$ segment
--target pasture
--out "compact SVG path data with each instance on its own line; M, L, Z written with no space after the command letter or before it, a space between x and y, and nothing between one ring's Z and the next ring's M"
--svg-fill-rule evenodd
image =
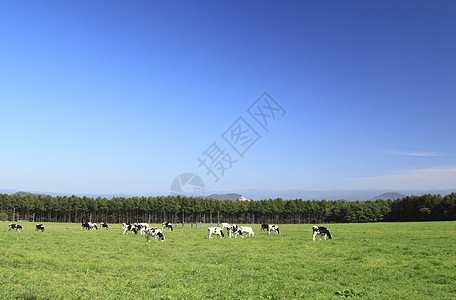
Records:
M22 222L24 229L20 232L8 231L8 222L0 222L0 299L339 299L347 297L358 297L364 299L456 299L456 222L390 223L350 224L317 224L327 226L333 236L333 240L312 241L312 224L298 225L280 225L280 235L260 231L260 225L251 225L255 232L255 237L240 239L208 239L207 228L177 227L173 232L165 231L166 242L147 242L144 236L122 235L121 224L109 224L109 230L82 231L80 224L45 223L45 232L36 232L34 223Z

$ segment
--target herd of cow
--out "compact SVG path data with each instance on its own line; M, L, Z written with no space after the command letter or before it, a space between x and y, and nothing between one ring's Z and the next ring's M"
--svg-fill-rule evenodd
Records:
M145 235L148 242L150 241L150 237L154 237L154 242L158 239L163 243L165 239L163 232L166 228L173 232L172 224L168 222L163 222L162 229L150 227L147 223L122 224L123 235L130 233L135 234ZM244 238L244 234L250 237L254 236L253 228L245 226L231 225L227 223L222 223L220 227L208 227L208 238L211 239L213 234L223 239L225 235L222 229L226 229L227 235L231 238L231 236ZM329 231L326 227L318 226L313 226L313 241L315 241L316 235L320 235L320 241L322 237L332 239L332 237ZM263 224L261 226L261 230L266 230L269 235L273 230L276 234L280 234L279 227L275 225ZM90 230L97 230L98 228L96 223L89 222L85 223L82 223L81 230L85 229ZM9 231L14 230L19 231L24 228L18 224L9 224ZM36 224L35 231L44 231L44 226L41 224ZM100 225L100 230L104 228L108 230L109 228L107 223L101 222Z
M130 233L135 234L146 235L146 238L149 243L150 240L150 236L154 237L154 241L158 239L162 242L164 242L165 238L164 234L163 236L163 232L167 227L170 231L174 231L171 223L167 222L163 222L162 225L162 229L150 227L149 224L145 223L139 223L129 224L123 223L122 226L123 231L123 235Z
M83 229L92 230L97 230L98 228L97 224L95 223L90 222L84 223L83 221L82 225L81 230ZM100 230L104 228L108 230L109 228L107 223L101 222L100 225Z
M250 237L254 237L254 232L252 228L245 226L231 225L228 223L221 223L221 227L209 227L208 230L209 234L208 238L212 240L212 235L216 235L220 238L224 238L225 235L222 230L226 228L227 235L231 238L233 235L236 239L239 235L243 239L245 234ZM261 224L261 230L266 230L269 235L271 231L275 231L278 234L280 234L279 228L275 225Z
M21 225L17 224L9 224L9 229L7 230L10 230L8 231L15 230L19 232L20 232L21 228L22 230L23 228ZM44 226L41 224L36 224L35 232L36 231L41 231L43 232L44 230Z

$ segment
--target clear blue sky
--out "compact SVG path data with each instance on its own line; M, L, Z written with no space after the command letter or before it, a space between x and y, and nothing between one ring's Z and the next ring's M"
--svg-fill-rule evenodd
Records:
M0 149L0 188L69 193L167 193L174 178L185 171L201 176L208 191L236 191L242 189L427 189L456 188L456 1L173 1L3 1L0 5L0 89L2 145ZM240 116L261 136L241 157L221 137ZM266 132L246 111L266 90L285 111L270 122ZM198 161L214 142L236 161L217 182Z

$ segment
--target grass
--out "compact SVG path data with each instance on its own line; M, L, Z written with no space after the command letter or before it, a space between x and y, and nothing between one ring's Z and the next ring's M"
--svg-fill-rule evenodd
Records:
M253 225L256 237L241 239L207 239L207 229L178 228L172 232L165 231L166 242L148 242L141 236L123 236L120 224L110 225L110 231L80 231L80 224L45 223L46 232L35 232L33 223L21 223L25 229L19 233L7 230L8 222L0 223L0 299L334 299L351 298L374 299L456 299L456 222L341 224L326 224L333 236L333 240L312 242L312 225L280 225L281 235L268 235L259 229L260 225Z

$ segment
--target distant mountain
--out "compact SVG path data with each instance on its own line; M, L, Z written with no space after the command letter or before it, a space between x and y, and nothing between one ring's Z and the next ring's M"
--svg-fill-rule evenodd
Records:
M456 189L440 190L374 190L315 190L293 189L282 190L262 189L236 189L237 193L233 193L225 190L213 190L207 193L212 193L206 198L212 198L224 200L229 199L236 200L243 196L252 200L260 200L281 198L285 200L293 199L312 200L332 200L363 201L381 198L382 199L385 197L393 200L413 195L420 196L424 194L434 194L447 195L452 193L456 193ZM86 196L92 198L100 197L110 199L114 197L123 197L127 198L134 197L148 197L167 196L171 192L132 193L102 194L76 193L60 193L36 191L22 191L7 189L0 189L0 193L8 194L21 193L26 193L56 196L69 196L73 195L81 197Z
M383 191L375 190L377 191L363 190L304 190L296 189L294 190L240 190L239 192L245 196L250 199L257 200L281 198L285 200L288 199L319 200L343 200L352 201L361 200L359 201L369 200L375 196L387 191Z
M420 196L424 194L434 194L447 195L452 193L456 193L456 189L440 190L397 190L393 191L389 190L306 190L302 189L288 190L269 190L252 189L250 190L238 190L239 193L250 199L257 200L281 198L285 200L290 199L317 200L330 200L365 201L375 199L385 193L395 193L399 194L390 199L396 200L395 199L413 195Z
M7 194L11 195L16 194L20 194L22 197L26 194L43 195L49 195L54 197L59 196L67 196L69 197L73 195L80 197L84 197L85 196L91 198L95 198L99 197L104 198L111 199L114 197L123 197L127 198L136 197L143 197L141 196L147 197L152 196L150 197L164 196L169 195L169 192L165 192L143 193L136 193L138 194L133 193L125 194L127 193L106 194L102 194L80 193L73 193L53 192L31 191L27 192L15 190L7 189L0 189L0 194Z
M20 191L13 194L23 196L29 195L33 195L33 193Z
M370 199L373 200L381 199L384 200L389 200L387 199L395 200L399 198L403 198L407 196L406 195L396 192L387 192Z
M211 198L221 200L237 200L241 198L242 196L241 194L233 193L227 193L225 194L212 194L206 197L207 198Z
M18 190L6 189L0 189L0 193L5 194L15 194L13 193L18 192Z
M29 195L38 195L47 196L44 194L40 193L36 193L28 192L20 191L13 194L16 195L24 196Z

